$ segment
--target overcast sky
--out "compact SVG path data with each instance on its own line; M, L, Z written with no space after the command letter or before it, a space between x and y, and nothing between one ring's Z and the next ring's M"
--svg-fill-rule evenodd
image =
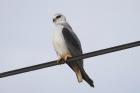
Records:
M5 0L0 0L0 72L2 72L19 68L29 66L46 62L57 59L57 56L52 45L52 36L55 30L55 26L52 22L53 15L57 13L61 13L65 15L68 21L77 35L81 41L82 46L85 53L118 45L140 40L140 0L68 0ZM136 47L130 49L112 53L92 58L86 59L84 65L85 69L89 76L93 79L96 88L91 88L86 82L78 83L75 75L70 68L66 65L57 66L26 73L0 79L0 93L140 93L140 47Z

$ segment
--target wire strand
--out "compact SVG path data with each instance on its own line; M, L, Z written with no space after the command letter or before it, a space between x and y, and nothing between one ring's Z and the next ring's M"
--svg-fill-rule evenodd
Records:
M121 45L120 45L113 47L109 48L96 51L87 53L77 56L73 57L68 59L66 63L75 61L78 60L84 59L86 58L93 57L109 53L122 50L134 47L140 46L140 41L136 41L136 42L129 43ZM48 62L40 64L39 64L32 66L22 68L18 69L5 72L1 73L0 74L0 78L6 77L18 74L27 72L36 70L44 68L53 66L58 65L60 64L57 64L56 60L54 61ZM66 62L63 62L61 63L65 63Z

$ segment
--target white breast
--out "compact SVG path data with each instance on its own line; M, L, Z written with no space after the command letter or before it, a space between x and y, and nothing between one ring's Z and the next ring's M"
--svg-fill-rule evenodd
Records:
M62 32L62 28L63 30L62 26L60 29L60 26L57 32L56 30L53 36L53 45L55 49L55 51L56 51L58 56L61 57L62 57L70 52L68 50L66 44L64 40L64 39Z

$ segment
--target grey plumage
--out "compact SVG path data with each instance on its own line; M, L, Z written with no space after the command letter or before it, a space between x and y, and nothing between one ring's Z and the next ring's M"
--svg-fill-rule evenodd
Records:
M69 29L73 30L70 28L63 28L62 32L64 37L65 43L66 41L66 45L72 56L77 56L82 54L82 49L80 41L74 32L67 29ZM86 73L83 66L83 60L80 60L72 63L67 64L71 67L71 69L75 71L76 70L72 67L74 66L78 68L77 70L79 71L80 69L80 72L77 72L81 74L83 79L88 83L90 84L90 86L94 87L93 82ZM77 77L78 79L78 76Z

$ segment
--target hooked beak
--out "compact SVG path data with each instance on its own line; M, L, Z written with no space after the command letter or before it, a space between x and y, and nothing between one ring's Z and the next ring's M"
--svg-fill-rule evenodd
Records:
M56 18L54 18L53 21L54 23L56 20Z

